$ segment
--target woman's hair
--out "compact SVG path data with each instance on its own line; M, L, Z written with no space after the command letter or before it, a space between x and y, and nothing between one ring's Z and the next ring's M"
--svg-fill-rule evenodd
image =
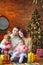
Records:
M18 30L21 31L23 34L25 38L27 35L27 31L24 29L22 29Z

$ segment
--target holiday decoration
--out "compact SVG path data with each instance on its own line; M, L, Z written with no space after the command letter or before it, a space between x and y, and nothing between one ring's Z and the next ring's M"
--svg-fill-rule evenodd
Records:
M35 61L35 57L34 53L30 52L29 54L28 52L28 62L34 62Z
M3 55L1 58L1 54L0 57L0 65L4 64L2 63Z
M38 4L39 3L38 0L33 0L33 4ZM43 0L40 0L40 3L43 3Z
M3 64L4 55L2 53L0 56L0 65L4 65Z
M37 0L33 0L33 4L37 4Z
M1 54L0 57L0 64L7 63L7 64L10 63L9 59L9 55L7 55Z
M8 63L6 64L10 63L9 59L9 55L4 55L3 61L1 62L6 63Z
M37 49L36 52L36 56L39 57L43 57L43 49Z
M31 20L29 20L28 25L28 33L31 34L33 41L33 52L35 53L37 48L41 48L42 50L43 46L43 43L42 45L43 39L43 23L42 25L43 20L41 20L39 13L37 9L36 8L31 17Z

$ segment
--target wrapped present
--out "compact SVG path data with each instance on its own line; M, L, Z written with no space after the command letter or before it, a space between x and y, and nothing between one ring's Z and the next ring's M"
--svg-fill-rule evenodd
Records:
M4 55L2 53L0 56L1 60L5 59L4 58Z
M10 55L4 55L2 62L4 63L8 63L6 64L10 63L9 56Z
M3 63L2 61L4 56L3 54L1 55L0 56L0 65L4 64Z
M37 58L38 57L40 57L40 51L39 47L36 51Z
M10 55L6 55L2 54L0 56L0 65L4 64L2 63L8 63L6 64L10 63L9 56Z
M38 57L43 56L43 49L39 49L39 47L36 51L37 58Z
M43 49L40 49L40 57L43 56Z
M2 61L0 56L0 65L2 65Z
M28 62L34 62L35 61L35 57L34 53L30 52L29 54L28 52Z

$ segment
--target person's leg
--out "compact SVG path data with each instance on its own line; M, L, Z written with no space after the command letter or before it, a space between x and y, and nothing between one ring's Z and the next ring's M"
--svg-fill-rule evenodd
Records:
M19 63L22 63L23 59L25 55L26 54L22 53L20 55Z
M0 47L0 55L2 50Z
M6 45L0 44L0 55L2 53L2 49L6 47L4 46Z
M13 61L16 56L17 56L18 52L13 52L12 56L11 56L10 60Z

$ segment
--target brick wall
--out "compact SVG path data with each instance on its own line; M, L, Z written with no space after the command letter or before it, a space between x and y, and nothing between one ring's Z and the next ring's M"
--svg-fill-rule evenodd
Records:
M14 26L18 25L22 28L28 29L27 28L27 23L29 20L31 16L31 15L35 8L37 8L39 11L41 15L41 18L43 18L43 8L41 8L40 1L39 1L38 5L36 5L32 4L32 0L0 0L0 16L4 16L8 18L9 22L9 26L6 30L2 31L0 29L0 42L2 39L4 34L6 34L9 29L11 31Z

